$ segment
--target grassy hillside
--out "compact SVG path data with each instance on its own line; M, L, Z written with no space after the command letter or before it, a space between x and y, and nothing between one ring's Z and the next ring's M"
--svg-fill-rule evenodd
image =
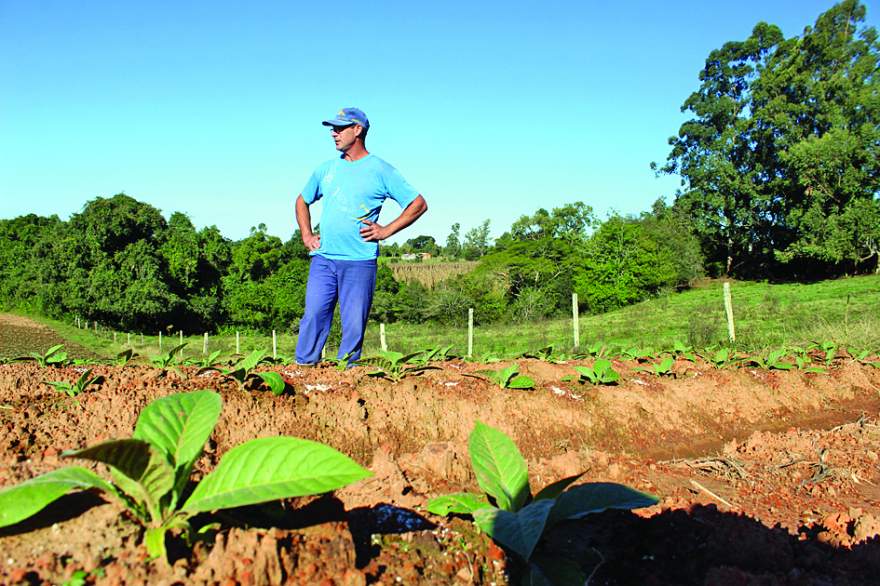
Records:
M841 279L811 284L775 284L736 281L731 285L738 348L753 350L782 345L804 345L814 340L833 341L846 346L880 348L880 275ZM726 341L727 334L721 281L709 281L683 293L673 293L608 313L580 317L580 342L583 347L597 341L607 344L634 345L657 349L669 348L676 339L699 348ZM476 326L474 338L474 354L479 356L487 352L510 355L552 344L559 349L571 347L573 339L571 322L569 318L522 324L511 323ZM465 349L467 341L466 326L451 328L398 323L385 326L390 348L405 351L439 345L454 344L457 350ZM378 345L378 325L370 328L367 343L371 346Z
M738 348L749 351L784 345L805 345L812 341L832 341L847 347L880 349L880 276L873 275L835 280L806 285L733 282L732 291ZM634 346L658 350L670 348L676 339L699 348L725 342L727 335L721 281L709 281L683 293L673 293L602 315L581 315L580 320L580 340L582 348L599 341L607 345ZM559 350L570 350L573 342L571 318L528 323L504 323L475 327L474 355L512 356L552 344ZM467 346L466 316L462 316L460 327L398 323L385 325L389 349L405 352L452 344L455 352L464 353ZM101 331L96 335L56 321L35 318L54 329L64 338L90 349L100 355L109 356L124 348L128 338L125 333L117 333L117 343L113 343L112 332ZM158 354L158 336L132 335L132 346L143 356ZM272 349L272 336L242 334L240 346L243 353L256 348ZM218 350L230 355L235 349L235 336L210 336L209 351ZM367 354L379 350L379 324L370 322L364 347ZM295 336L278 332L278 354L290 357L294 354ZM187 336L185 356L202 356L202 335ZM179 340L176 334L164 338L163 349L167 350ZM327 356L335 356L336 347L329 347Z

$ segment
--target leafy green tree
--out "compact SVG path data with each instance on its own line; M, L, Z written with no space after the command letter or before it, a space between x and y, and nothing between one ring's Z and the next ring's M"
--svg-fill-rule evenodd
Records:
M455 259L460 257L462 250L460 231L460 223L457 222L452 225L450 233L447 238L445 247L443 251L444 256L451 259Z
M578 294L579 300L590 312L597 313L607 311L642 300L676 281L676 268L673 251L651 237L640 221L613 215L599 227L584 247L582 252L584 260L577 268L574 278L574 289Z
M533 215L523 215L512 224L510 232L506 233L499 239L503 248L505 242L515 240L520 241L550 238L564 239L569 242L578 242L586 238L588 231L596 221L592 208L582 202L574 202L554 209L550 212L540 207Z
M278 237L267 235L265 224L252 228L247 238L233 244L231 263L227 273L222 279L223 300L225 312L232 323L256 330L264 330L271 327L273 319L273 293L266 281L281 265L283 260L282 242Z
M711 53L700 76L702 86L686 100L683 110L693 115L670 142L672 149L662 172L681 174L684 188L675 204L692 217L710 263L719 263L724 273L768 275L785 271L794 276L813 278L845 272L878 261L872 224L855 220L859 214L875 215L880 188L880 79L876 74L880 61L876 30L864 25L865 7L856 0L845 0L824 13L799 37L785 39L777 27L760 22L745 42L730 42Z
M487 219L480 225L469 230L465 235L464 243L462 249L463 256L468 260L474 260L486 254L489 249L489 230L490 220Z
M435 240L432 236L425 235L421 235L414 238L407 240L403 247L409 251L419 253L428 253L434 256L439 255L440 249Z

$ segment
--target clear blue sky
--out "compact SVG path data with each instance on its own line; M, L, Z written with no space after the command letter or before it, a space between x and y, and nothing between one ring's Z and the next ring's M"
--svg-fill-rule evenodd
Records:
M639 213L661 194L670 199L679 183L676 177L655 178L648 163L666 159L667 141L683 120L679 106L698 85L697 75L710 51L727 41L744 39L759 20L779 25L786 36L797 35L834 3L811 0L777 0L638 2L432 2L334 3L194 1L121 2L54 0L0 0L0 219L32 213L68 218L92 198L123 192L158 207L167 218L174 210L186 213L198 227L216 224L227 237L238 239L262 221L272 234L288 239L294 228L293 201L315 165L336 155L329 134L320 122L348 104L364 109L372 124L367 148L397 167L427 198L430 212L394 241L429 233L443 243L453 222L461 222L463 233L489 217L496 237L521 215L580 199L600 212ZM880 0L864 2L869 24L877 27ZM389 200L381 221L396 217L400 208Z

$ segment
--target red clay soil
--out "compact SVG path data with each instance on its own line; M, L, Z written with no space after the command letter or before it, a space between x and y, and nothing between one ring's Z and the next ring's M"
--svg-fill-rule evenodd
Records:
M41 369L33 364L0 365L0 486L8 486L64 465L59 453L110 438L130 436L139 411L151 400L175 392L212 387L223 395L225 409L195 473L210 471L228 448L254 437L286 434L325 442L374 471L374 477L321 498L299 499L227 512L201 522L220 521L220 531L191 549L172 542L172 563L148 562L141 544L142 534L118 506L89 493L67 496L28 522L0 531L0 583L61 583L79 569L89 572L88 584L519 584L519 565L464 519L442 519L423 511L428 498L447 492L478 489L467 459L467 437L477 419L506 431L528 459L533 491L562 477L586 471L582 481L616 481L659 496L660 505L633 512L609 512L559 526L539 545L538 556L566 557L591 576L590 584L880 584L880 425L878 421L880 371L842 358L825 374L737 369L719 370L682 361L676 364L677 378L660 378L634 371L635 364L614 362L624 382L612 388L561 382L575 365L519 360L520 370L538 382L536 391L508 391L467 375L487 366L455 361L395 384L369 377L364 366L341 373L332 368L271 367L292 385L294 393L280 398L258 390L244 391L216 374L195 376L195 369L185 369L186 378L143 366L93 368L105 381L74 400L55 393L43 380L75 380L77 368Z

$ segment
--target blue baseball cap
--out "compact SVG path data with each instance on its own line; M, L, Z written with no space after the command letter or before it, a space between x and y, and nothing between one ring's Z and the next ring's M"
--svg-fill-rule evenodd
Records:
M361 126L366 129L369 129L369 122L367 117L364 112L356 108L343 108L337 113L335 118L326 120L321 123L325 126L346 126L356 124Z

